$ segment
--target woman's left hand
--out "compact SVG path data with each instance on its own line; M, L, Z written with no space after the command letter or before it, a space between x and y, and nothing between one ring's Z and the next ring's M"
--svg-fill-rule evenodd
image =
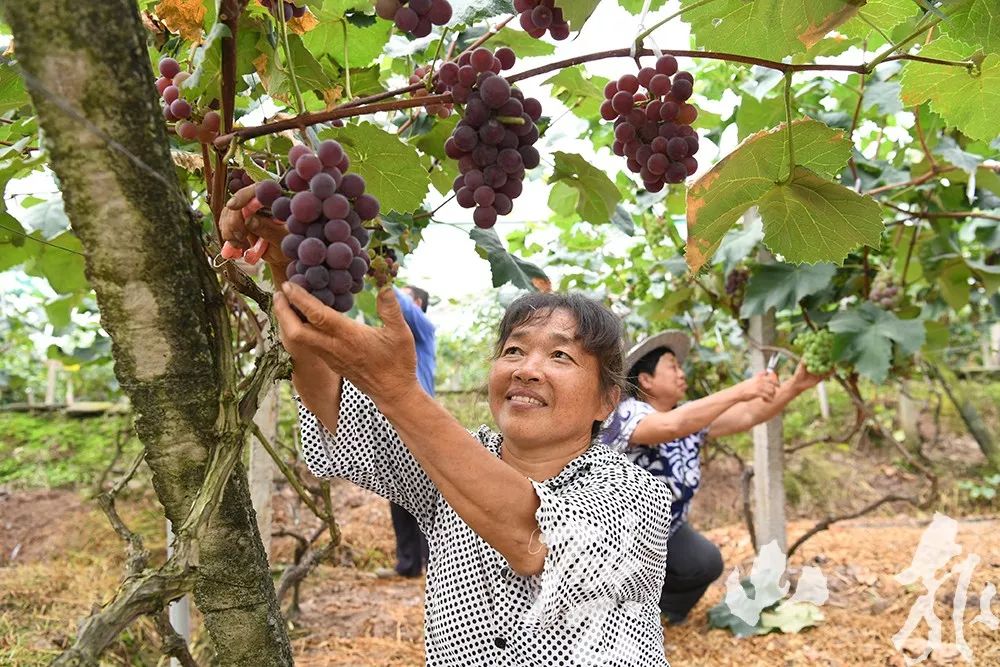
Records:
M416 377L416 355L413 337L399 307L395 293L391 287L382 288L377 297L377 311L383 323L382 327L372 327L356 321L325 305L302 288L290 282L282 284L282 292L275 294L274 306L280 329L281 341L294 359L319 356L337 373L346 378L377 403L396 400L419 387ZM302 321L290 306L295 306L307 321Z

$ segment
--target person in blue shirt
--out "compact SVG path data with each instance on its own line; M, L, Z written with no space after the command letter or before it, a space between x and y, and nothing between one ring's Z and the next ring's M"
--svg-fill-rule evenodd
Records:
M410 285L395 290L404 318L414 337L417 357L417 375L420 386L432 397L435 393L434 385L435 363L435 328L426 314L430 295L424 289ZM419 577L428 559L428 544L415 519L406 509L394 503L390 503L391 516L396 540L396 557L395 574L406 577ZM394 571L386 569L377 571L380 576L390 576Z

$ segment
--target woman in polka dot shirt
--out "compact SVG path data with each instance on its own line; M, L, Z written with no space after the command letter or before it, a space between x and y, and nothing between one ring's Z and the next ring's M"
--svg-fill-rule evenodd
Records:
M430 544L426 597L425 643L428 665L581 666L661 667L667 665L657 604L665 571L670 491L646 472L594 440L600 425L619 401L622 383L621 326L617 319L599 304L579 295L531 294L514 301L503 317L489 379L489 404L500 433L482 427L472 435L417 385L413 340L390 289L377 296L382 328L368 327L325 307L301 288L286 283L274 298L283 342L295 361L293 381L299 394L304 456L317 477L344 477L405 507L416 517ZM294 305L306 318L302 321L289 306Z

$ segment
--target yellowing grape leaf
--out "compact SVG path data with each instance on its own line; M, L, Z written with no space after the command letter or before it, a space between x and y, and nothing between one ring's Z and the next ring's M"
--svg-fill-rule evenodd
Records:
M687 196L688 238L686 248L686 259L691 269L696 272L712 257L724 236L742 214L768 193L788 173L787 132L783 124L775 129L755 133L690 187ZM842 132L817 121L807 119L794 122L792 126L797 164L825 177L832 177L845 165L850 155L851 143ZM827 257L831 261L839 261L843 257Z
M950 37L940 37L921 49L920 56L957 61L971 58L979 64L971 71L966 68L914 61L905 64L901 78L903 103L907 106L914 106L929 100L931 110L941 116L948 125L956 127L968 137L989 142L1000 136L1000 115L995 112L1000 103L1000 53L985 54Z
M359 174L366 180L367 191L379 199L383 212L395 211L404 213L412 211L420 206L428 191L430 180L428 172L421 164L417 151L393 134L388 133L370 123L364 122L320 133L320 139L333 138L343 145L351 161L350 171Z
M162 0L155 6L155 13L172 32L179 33L185 40L199 41L203 32L203 22L207 11L202 0Z
M941 29L946 35L969 44L973 44L981 48L988 53L995 53L1000 52L1000 3L995 0L960 0L952 3L948 10L948 19L941 24Z
M320 22L312 12L307 12L300 17L293 17L287 24L288 28L293 32L300 35L307 33L316 27Z
M803 52L824 37L827 33L854 16L865 0L719 0L701 6L693 7L683 15L683 20L690 24L698 46L706 49L779 60L785 56ZM684 0L681 8L693 5L696 0Z

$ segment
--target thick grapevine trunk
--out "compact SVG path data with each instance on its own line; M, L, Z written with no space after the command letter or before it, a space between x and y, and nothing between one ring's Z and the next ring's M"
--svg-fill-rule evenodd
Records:
M157 494L173 526L182 526L205 479L219 474L208 465L219 452L237 446L240 433L235 401L228 325L217 278L209 269L199 239L200 232L176 178L153 81L148 54L135 0L24 0L0 4L15 36L16 56L29 88L64 196L66 212L85 250L87 275L96 292L103 325L113 340L116 375L135 407L137 432L143 444ZM221 665L291 665L291 650L254 518L243 467L237 463L196 542L197 565L193 592ZM104 646L83 631L66 663L92 664ZM136 616L178 594L166 586L163 600L135 599ZM128 604L121 591L115 603ZM129 618L126 610L114 618Z

